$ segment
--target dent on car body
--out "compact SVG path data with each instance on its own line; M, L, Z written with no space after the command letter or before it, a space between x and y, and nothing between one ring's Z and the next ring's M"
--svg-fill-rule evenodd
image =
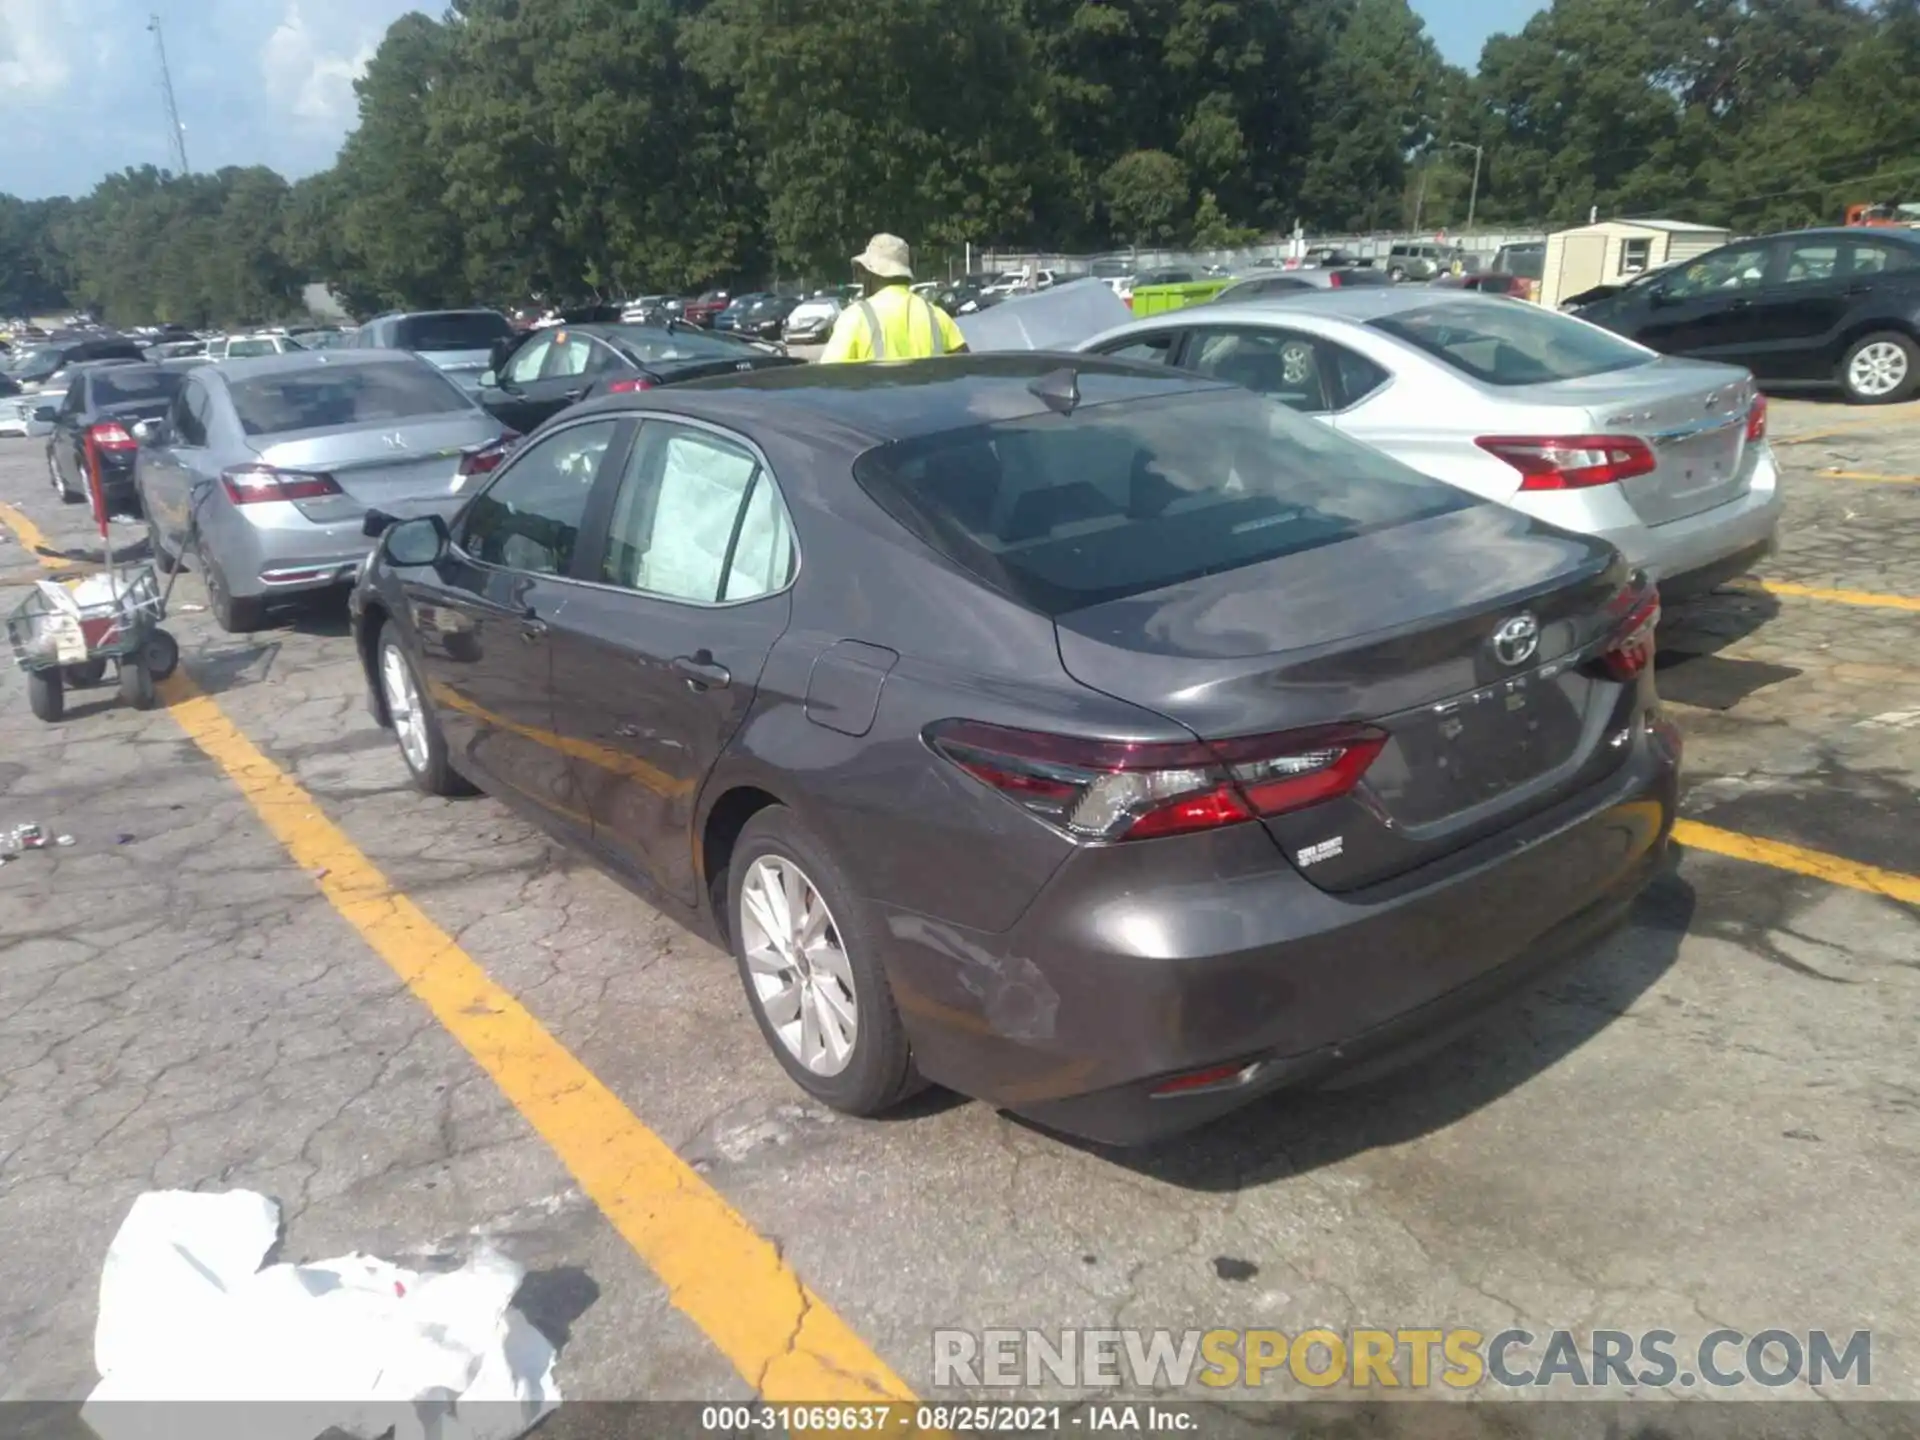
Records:
M1044 1041L1054 1037L1060 996L1035 963L1022 956L1000 956L967 939L957 927L920 915L895 914L888 918L889 931L897 938L918 943L957 962L956 980L961 987L980 1001L980 1012L993 1034L1020 1041Z

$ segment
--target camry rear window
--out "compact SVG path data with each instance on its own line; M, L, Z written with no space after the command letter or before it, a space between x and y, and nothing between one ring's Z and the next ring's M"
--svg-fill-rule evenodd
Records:
M1655 359L1648 352L1592 325L1527 304L1454 304L1430 306L1378 318L1369 324L1412 345L1477 380L1497 386L1519 386L1574 379L1640 366Z
M395 343L398 348L427 352L486 351L498 340L511 335L513 330L505 317L492 312L463 312L408 317L397 322Z
M1007 421L883 447L856 462L855 479L885 510L937 551L989 584L1041 612L1055 615L1399 526L1483 503L1259 396L1224 389Z
M307 368L230 382L229 391L244 432L252 437L357 424L374 424L466 410L471 406L458 389L440 373L419 361Z

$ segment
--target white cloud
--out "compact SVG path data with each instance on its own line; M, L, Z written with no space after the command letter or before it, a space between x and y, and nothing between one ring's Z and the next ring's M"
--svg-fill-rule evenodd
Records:
M373 58L374 44L363 35L354 51L324 49L322 40L308 27L297 0L288 0L280 25L271 33L261 51L261 68L269 99L301 120L337 125L351 121L357 101L352 86Z
M71 36L62 32L68 29L54 7L43 0L0 0L0 93L13 95L29 101L53 98L64 91L73 73L67 47Z

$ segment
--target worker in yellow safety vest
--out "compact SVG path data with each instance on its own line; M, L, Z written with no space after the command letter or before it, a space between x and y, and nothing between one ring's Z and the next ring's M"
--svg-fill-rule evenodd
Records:
M842 312L820 361L832 363L925 358L967 351L967 345L955 321L944 310L911 291L910 249L905 241L888 233L873 236L864 252L852 259L862 279L866 296Z

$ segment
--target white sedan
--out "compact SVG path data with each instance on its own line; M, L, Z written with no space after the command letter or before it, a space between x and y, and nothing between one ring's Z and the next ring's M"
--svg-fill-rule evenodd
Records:
M1772 546L1782 504L1778 470L1765 436L1766 402L1744 369L1665 356L1585 322L1509 299L1411 287L1304 291L1251 302L1194 306L1130 324L1086 341L1081 350L1180 366L1266 394L1437 478L1568 529L1606 538L1674 595L1699 591L1745 571Z

